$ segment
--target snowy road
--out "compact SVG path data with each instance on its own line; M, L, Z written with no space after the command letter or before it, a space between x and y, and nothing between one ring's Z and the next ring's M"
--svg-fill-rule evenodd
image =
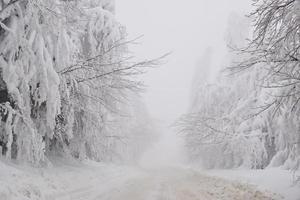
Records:
M58 200L65 200L69 199L76 200L236 200L245 200L278 199L280 198L258 191L250 186L244 185L238 183L226 181L222 179L210 177L202 175L195 171L189 169L173 168L166 168L158 170L141 170L136 176L124 178L120 177L109 180L106 182L100 181L97 183L94 178L89 184L85 181L85 185L81 188L77 188L76 190L68 191L64 194L49 195L47 199Z
M0 200L259 200L282 199L280 196L258 190L256 187L239 183L237 180L231 180L214 177L207 172L196 168L186 167L183 163L180 154L177 150L181 142L177 138L165 137L145 154L144 158L140 161L139 166L127 166L114 164L102 163L86 160L79 163L66 160L55 160L53 167L37 169L16 165L8 165L0 162ZM297 194L285 199L290 200L299 200ZM276 172L273 172L266 178L273 177ZM222 174L231 174L228 172L222 172ZM250 170L242 173L249 174ZM271 181L276 183L275 178ZM259 182L253 183L258 186ZM286 183L290 184L288 178ZM258 177L263 177L261 173ZM280 192L272 189L271 191ZM231 171L234 174L238 172ZM284 174L284 177L289 175Z

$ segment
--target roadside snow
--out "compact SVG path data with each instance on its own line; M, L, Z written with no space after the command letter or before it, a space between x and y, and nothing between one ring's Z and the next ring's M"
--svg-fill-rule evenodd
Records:
M206 174L211 176L220 177L230 180L237 181L248 184L255 185L262 190L266 190L277 193L283 197L287 200L300 200L300 183L295 181L300 175L299 171L295 174L290 171L277 168L271 168L263 170L244 170L240 169L234 170L212 170L200 171Z
M103 191L116 185L121 184L128 179L137 176L139 172L130 167L122 166L122 167L110 164L103 164L90 161L81 164L77 163L59 163L54 167L43 169L17 165L0 161L0 200L66 200L81 199L80 196L89 197L88 195L103 190Z

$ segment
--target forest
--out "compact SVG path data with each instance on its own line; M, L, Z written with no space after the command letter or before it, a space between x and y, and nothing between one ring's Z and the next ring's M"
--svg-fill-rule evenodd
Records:
M97 160L111 159L121 139L133 133L126 133L147 119L136 118L135 107L144 107L137 93L143 86L136 76L144 73L146 69L159 64L157 60L133 61L134 57L128 51L127 47L132 41L127 40L125 28L114 19L114 4L110 1L56 1L50 3L46 1L2 1L1 6L1 80L1 139L2 155L14 159L24 160L37 164L45 162L50 155L65 153L77 158L87 157ZM230 51L226 65L221 71L217 80L205 80L205 74L195 74L193 86L193 97L189 113L183 116L178 122L181 132L185 133L191 157L196 159L200 156L208 167L221 167L230 168L242 165L252 168L264 168L269 165L277 166L284 165L288 168L299 168L300 139L299 132L299 70L299 2L295 1L282 1L256 2L254 12L250 13L249 20L233 14L229 19L227 40ZM208 48L202 62L202 68L208 68L214 51ZM142 145L141 141L137 141L126 151L132 151ZM144 130L135 132L147 135L147 124L143 125ZM131 127L122 128L130 123Z

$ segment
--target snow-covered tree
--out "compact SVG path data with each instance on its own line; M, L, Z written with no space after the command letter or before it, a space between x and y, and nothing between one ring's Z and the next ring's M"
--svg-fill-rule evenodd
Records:
M190 146L190 151L193 159L198 160L202 158L202 164L206 167L233 167L244 166L250 168L264 168L269 165L274 166L283 166L289 169L297 169L300 165L299 108L298 104L299 100L298 81L297 81L299 63L297 58L299 53L299 1L279 0L277 1L255 1L255 10L251 15L254 19L253 33L249 35L245 27L249 27L245 21L240 19L236 16L230 18L227 39L231 49L239 49L238 55L234 52L228 54L230 68L230 77L221 72L217 81L210 83L202 83L195 92L197 96L196 102L191 108L190 113L183 117L178 123L180 130L186 134L187 141ZM246 44L246 37L250 37L250 43Z
M0 70L1 106L1 129L0 138L3 154L7 157L39 164L47 161L47 157L58 154L66 154L78 158L88 157L98 160L102 159L111 141L109 136L110 119L121 113L120 105L127 101L129 91L138 92L142 86L136 76L145 72L145 68L157 65L159 60L148 60L140 62L132 62L132 56L127 52L127 47L132 41L127 41L125 28L116 21L114 14L114 0L79 0L69 1L59 0L49 1L8 0L0 2Z
M299 125L299 69L299 47L300 43L299 30L300 16L299 8L300 2L296 0L259 1L254 1L255 10L250 14L254 19L254 27L253 36L247 48L241 49L241 52L249 55L248 59L243 60L233 67L232 70L239 71L256 68L262 75L258 83L263 88L262 93L268 96L266 100L260 102L260 110L257 115L264 113L265 116L271 116L268 121L270 125L268 129L268 133L276 145L276 154L272 160L272 165L284 165L288 168L299 168L300 164L300 159L299 155L300 149Z
M265 162L267 154L263 143L264 139L261 133L265 122L251 118L251 114L254 113L253 107L255 107L259 90L256 84L257 75L254 68L251 72L241 74L228 76L221 71L217 76L218 78L210 80L196 80L198 87L194 87L195 98L188 114L182 117L177 124L182 132L186 135L186 139L189 153L193 161L200 161L203 166L209 168L229 168L242 166L250 168L261 168L266 166ZM245 38L248 36L249 24L248 20L241 17L236 14L232 14L229 19L228 32L226 39L230 47L245 44ZM228 52L227 57L231 59L227 63L235 62L244 59L244 55L236 55ZM210 68L215 66L208 65L206 66L201 66L201 68ZM215 58L211 54L210 59ZM210 57L204 56L204 60ZM198 72L202 73L203 69ZM202 64L208 63L204 61ZM200 79L203 75L200 74Z

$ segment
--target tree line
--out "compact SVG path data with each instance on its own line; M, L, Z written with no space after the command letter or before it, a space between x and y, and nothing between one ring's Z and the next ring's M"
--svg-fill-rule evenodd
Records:
M199 81L200 74L194 83L193 99L189 113L180 118L176 125L185 136L187 143L187 150L192 161L200 161L205 168L231 168L244 166L248 168L261 169L271 166L282 166L288 169L300 169L300 136L299 132L300 112L299 106L300 94L299 86L300 64L300 0L254 0L252 5L253 11L245 18L234 14L229 18L227 41L229 51L228 55L229 61L219 74L217 79L212 82ZM207 61L211 56L204 56L202 63L207 63L203 68L211 67Z

